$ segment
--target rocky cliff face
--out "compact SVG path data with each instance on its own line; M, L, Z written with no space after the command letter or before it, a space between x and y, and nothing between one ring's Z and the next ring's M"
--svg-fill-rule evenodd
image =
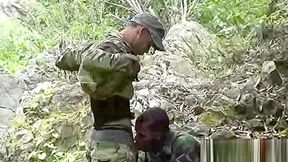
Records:
M209 137L214 139L249 138L262 136L266 137L285 136L285 132L279 133L287 128L287 97L288 86L286 77L279 69L280 67L274 59L253 62L253 67L248 60L235 69L228 69L225 62L227 54L217 43L217 38L208 32L199 24L195 22L184 22L171 27L165 39L166 52L156 52L152 55L146 55L141 58L142 68L139 77L140 81L134 83L135 95L131 102L131 109L137 115L150 107L158 106L165 109L171 118L171 128L186 131L198 137ZM77 75L58 70L54 65L57 54L53 53L46 53L41 56L30 61L27 70L23 71L15 76L4 75L0 77L1 89L0 108L6 110L0 112L5 118L0 117L0 122L5 124L5 131L10 137L6 142L2 143L0 159L19 161L35 157L43 159L52 154L61 154L65 151L75 152L75 150L79 151L79 159L84 158L84 142L89 135L93 120L90 112L88 98L77 82ZM254 49L244 55L253 59L255 55L252 51L262 53L259 48ZM16 119L8 132L7 129L11 124L8 119L16 114Z

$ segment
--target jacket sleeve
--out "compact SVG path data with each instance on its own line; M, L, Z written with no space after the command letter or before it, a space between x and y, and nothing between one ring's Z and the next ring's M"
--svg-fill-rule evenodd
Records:
M90 48L84 55L82 59L82 65L85 70L91 71L95 70L109 72L121 72L127 74L128 76L137 74L140 70L139 59L135 56L131 54L125 53L117 53L113 54L98 48Z
M92 43L88 43L86 44L82 44L78 46L77 46L70 44L64 47L61 46L63 45L59 45L58 50L58 55L59 55L55 63L56 67L57 67L62 70L74 71L78 71L82 60L82 56L86 50L87 50L94 44Z
M188 134L184 134L176 139L173 145L171 154L172 156L172 160L175 159L177 159L173 161L180 162L200 162L200 142L193 137L192 135Z
M122 53L117 53L113 54L98 48L90 48L83 56L78 75L79 76L79 80L83 90L92 97L98 99L104 99L116 95L130 99L132 98L134 92L132 82L135 78L138 72L139 72L140 66L137 60L137 57L130 54Z

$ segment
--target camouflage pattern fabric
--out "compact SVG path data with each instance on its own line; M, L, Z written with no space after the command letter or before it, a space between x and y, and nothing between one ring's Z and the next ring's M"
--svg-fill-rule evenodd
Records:
M87 153L87 158L89 162L135 162L135 155L133 150L126 145L119 143L118 143L111 141L95 141L93 140L89 143L88 148L89 146Z
M90 43L80 44L81 45L70 43L72 42L61 41L58 46L58 49L57 54L59 55L55 63L56 67L57 67L62 70L74 71L78 71L81 63L82 61L82 57L83 53L91 47L94 43Z
M56 62L57 67L63 70L75 71L79 70L78 74L79 80L83 90L88 94L95 99L106 99L116 95L124 98L131 99L134 93L132 82L135 80L140 69L139 59L133 53L128 43L126 43L118 33L109 32L103 41L99 43L88 43L82 47L77 47L78 49L72 47L68 47L62 51Z
M132 98L134 91L132 84L136 77L140 69L139 59L134 55L130 46L122 38L118 33L111 32L106 35L104 40L99 43L91 43L76 49L72 47L67 48L61 51L61 54L56 62L57 67L63 70L76 71L78 70L79 81L83 89L89 96L95 100L104 100L116 96L122 97L128 100ZM115 141L99 140L95 141L92 137L88 143L87 154L87 160L94 162L106 161L113 162L135 162L135 151L127 145ZM104 117L105 111L101 112ZM94 111L92 107L92 111L95 117ZM112 125L109 129L114 129ZM113 111L111 107L110 113ZM132 138L130 143L133 143ZM103 107L99 107L100 110Z
M181 132L176 132L170 131L168 135L163 148L161 152L151 153L153 152L148 152L147 154L147 158L146 158L144 153L141 153L138 158L139 162L146 162L148 159L148 162L200 162L200 142L191 135L187 133Z
M79 70L79 80L81 84L83 90L88 94L95 99L106 99L110 97L115 95L129 99L131 99L134 93L134 90L132 84L133 80L135 80L138 73L140 69L140 65L137 57L132 54L131 48L128 44L124 42L121 36L115 33L116 34L111 34L102 42L98 45L94 44L84 53L81 64Z

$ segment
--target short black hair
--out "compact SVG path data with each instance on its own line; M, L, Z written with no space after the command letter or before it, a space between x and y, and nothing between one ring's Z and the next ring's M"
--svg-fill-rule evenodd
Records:
M150 123L149 128L152 131L162 132L165 133L169 131L169 118L165 110L157 107L152 107L154 108L149 108L137 118L137 121L141 123L149 121L148 122Z

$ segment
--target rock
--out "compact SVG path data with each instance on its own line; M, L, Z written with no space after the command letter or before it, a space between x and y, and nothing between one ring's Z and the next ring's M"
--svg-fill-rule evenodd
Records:
M57 57L53 54L48 53L44 53L44 54L30 60L29 61L26 69L22 71L15 74L15 77L19 80L20 80L21 85L26 89L24 90L31 90L37 87L38 84L44 82L48 81L52 81L54 79L53 75L55 75L52 73L57 73L57 70L54 65Z
M185 99L186 104L190 106L194 106L198 104L196 103L200 102L198 101L198 97L195 95L189 94L191 95L186 96Z
M197 137L208 137L208 136L210 133L211 128L208 125L204 124L194 123L190 123L192 124L188 124L184 126L184 129L190 134Z
M161 103L161 107L167 110L175 109L175 105L172 103L168 101L163 100Z
M182 57L178 55L174 55L176 56L170 56L165 59L168 61L169 61L171 69L176 72L180 74L182 74L186 76L195 77L195 72L192 65L192 61L188 58ZM180 65L182 66L179 66Z
M155 107L161 107L161 101L159 100L153 99L151 99L148 101L149 105L150 108Z
M19 82L16 78L12 76L7 74L8 75L0 75L0 108L4 109L6 108L12 110L10 111L15 111L17 106L18 106L20 99L23 93L23 91L22 87L19 86Z
M265 122L267 126L267 127L271 129L272 128L276 125L278 121L277 122L278 119L271 116L268 116L268 118L265 114L263 117L262 115L262 120L263 118Z
M254 95L250 94L244 94L241 98L239 102L235 107L235 109L236 113L243 117L247 119L251 119L255 117L255 116L259 111L259 110L256 104L256 99Z
M239 88L238 85L235 85L231 87L226 87L222 90L224 91L223 94L224 95L228 98L229 98L235 101L236 100L238 99L241 94L240 86Z
M81 127L87 128L91 128L93 126L94 120L92 113L93 112L89 112L85 117L84 116L81 122Z
M0 66L0 75L4 74L8 74L9 73L4 67Z
M61 82L63 83L56 84L54 87L54 94L51 101L51 104L55 105L60 109L65 109L65 107L69 109L71 109L73 106L82 105L86 104L88 101L88 96L82 89L80 85L81 84L71 84L71 85Z
M21 97L24 91L22 87L19 84L18 80L14 77L10 75L6 74L0 76L0 132L5 132L7 128L9 128L11 124L11 120L14 116L18 106L21 99ZM0 134L0 135L1 136L4 134ZM1 129L5 129L3 130L1 130Z
M63 82L59 81L60 82L43 82L38 84L36 88L31 91L27 92L22 98L22 100L18 108L17 108L20 112L24 112L25 116L29 121L34 122L38 119L41 119L48 115L52 112L61 111L67 111L76 110L78 111L80 107L88 107L89 99L88 95L87 95L82 91L81 87L78 83L76 84L68 84L67 82ZM29 120L33 118L35 120Z
M223 114L220 112L215 112L211 111L209 112L205 112L199 115L198 118L198 122L201 123L207 124L208 126L215 127L221 125L223 120L224 120L224 114Z
M11 121L15 114L12 110L5 108L0 108L0 133L1 137L3 134L1 133L5 133L7 129L11 126Z
M216 37L210 34L199 24L195 22L187 22L176 25L170 29L166 36L165 42L167 47L167 52L161 52L157 51L152 55L143 55L141 60L142 66L139 75L139 82L134 82L133 85L135 89L135 94L132 100L131 109L137 114L150 107L159 107L164 108L168 111L171 109L176 110L177 115L181 117L181 122L190 120L196 117L193 115L186 115L192 111L197 114L200 114L202 110L193 111L192 108L198 105L202 102L205 102L205 90L199 90L195 88L204 83L210 83L210 80L200 79L196 79L195 64L190 58L191 50L191 46L200 49L194 49L200 51L201 53L197 59L204 58L204 55L212 52L208 50L213 48L218 49L218 46L213 46ZM217 56L217 52L212 54ZM189 31L188 33L182 31Z
M288 122L286 120L282 119L280 119L276 125L275 130L277 131L281 131L286 129L287 127L288 129Z
M24 129L21 130L17 132L16 133L16 137L21 144L20 147L21 150L27 150L32 148L34 144L33 142L34 138L34 137L31 131Z
M5 21L7 21L14 18L19 18L25 14L25 12L22 5L18 0L1 0L0 3L0 9L1 7L0 14L0 22Z
M275 59L274 63L275 62L277 69L277 71L281 73L282 74L284 74L287 78L288 74L287 72L288 66L288 58L286 57L287 58Z
M213 102L214 107L215 106L230 107L235 106L235 104L234 100L229 98L224 95L220 95L217 100Z
M263 121L260 119L252 119L248 121L247 122L248 126L251 130L256 131L265 131L265 129Z
M192 111L193 115L197 116L203 113L205 110L203 107L199 106L196 106L192 108Z
M137 95L142 96L148 96L150 93L148 88L144 88L144 89L139 90L135 93L137 93Z
M272 115L276 117L280 117L281 116L284 109L283 108L278 102L270 98L271 99L266 99L262 105L262 110L261 112L265 115Z
M51 88L53 87L53 84L49 82L42 82L44 83L39 83L39 84L36 88L31 91L28 92L28 91L23 94L20 104L17 108L19 113L23 112L25 114L25 118L29 120L27 121L31 121L32 120L33 122L44 117L48 115L50 111L47 107L50 103L53 95L53 92ZM22 115L17 114L17 118L18 117Z
M215 42L216 36L211 34L203 27L197 22L190 21L192 22L183 22L175 25L171 27L167 34L164 43L165 48L166 47L167 51L171 51L173 52L179 50L194 50L196 51L191 51L196 55L204 55L210 52L211 48L205 48L213 45L214 49L216 44ZM180 53L173 53L177 55ZM190 47L186 44L189 43Z
M236 138L236 136L234 132L230 130L226 129L217 129L219 130L215 130L217 131L213 133L208 137L214 140L226 140Z
M212 67L219 70L219 66L215 66L224 61L224 57L225 53L219 45L216 40L216 36L210 33L203 27L197 22L190 21L192 22L183 22L175 25L171 27L165 38L164 45L166 49L170 53L171 59L167 59L171 62L171 67L176 72L190 77L194 77L199 74L198 72L202 71L206 68L208 63L210 68ZM173 58L173 55L178 56ZM189 59L190 61L186 61Z
M267 78L269 83L274 86L277 85L281 85L282 83L282 79L278 71L277 70L275 63L272 61L265 61L262 65L262 74L264 75L264 79L266 79Z
M59 132L61 138L63 139L68 138L75 136L77 136L78 135L80 131L80 127L77 125L71 124L73 123L63 122L60 127L58 131L58 134Z
M133 106L133 110L135 114L136 112L136 116L138 116L145 111L144 107L140 104L142 103L137 102L136 105Z
M56 145L63 151L67 151L70 147L74 146L76 142L79 137L81 129L79 123L74 123L67 121L61 121L63 122L59 123L56 129L57 134L59 134L58 140L56 141Z

